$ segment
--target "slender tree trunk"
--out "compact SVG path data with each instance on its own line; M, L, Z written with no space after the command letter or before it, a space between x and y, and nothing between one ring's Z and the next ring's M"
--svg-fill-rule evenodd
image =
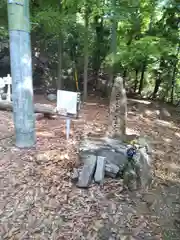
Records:
M29 0L24 0L22 4L16 4L15 1L8 1L8 15L9 25L10 47L11 66L12 84L13 112L15 129L16 139L16 146L22 148L31 147L35 144L36 140L35 131L35 120L34 113L33 96L32 73L32 59L31 54L30 33L29 10Z
M153 94L153 99L156 98L157 92L158 94L159 88L160 86L162 81L161 77L161 73L163 66L164 62L163 58L161 58L159 68L159 73L158 71L157 76L154 89Z
M127 69L125 68L123 72L123 78L126 78L127 74Z
M123 72L123 84L125 88L127 74L127 68L125 68Z
M147 66L148 56L146 56L146 57L143 64L142 69L140 81L138 94L139 93L140 95L143 89L144 81L144 77ZM150 17L150 21L148 29L148 33L150 33L152 28L153 23L154 11L152 11L152 13ZM154 1L152 4L152 9L154 9Z
M57 89L59 90L63 88L62 75L62 64L63 48L63 37L61 33L61 28L60 31L58 38L58 70L57 85ZM62 8L62 4L61 0L59 0L59 12L61 13Z
M88 34L89 20L88 7L86 7L85 16L85 27L84 44L84 76L83 93L83 100L86 101L88 93L88 88L87 90L88 86Z
M138 83L138 70L136 68L135 73L135 81L134 88L134 92L136 92Z
M63 49L62 44L63 46L62 36L63 35L59 34L58 45L58 72L57 85L57 89L59 90L63 88L62 75L62 61Z
M155 99L157 94L162 81L161 78L161 74L159 73L156 79L155 85L153 93L153 99Z
M103 38L104 34L103 23L103 18L101 16L97 15L94 19L94 22L96 26L96 43L94 56L95 56L93 67L94 73L95 83L94 81L95 89L97 84L99 73L99 71L101 66L102 50L102 44L104 39Z
M139 93L140 95L143 89L144 81L144 77L146 69L147 66L145 65L147 65L146 62L145 60L142 67L142 69L140 81L138 94Z
M111 89L114 77L114 68L115 60L117 49L117 23L115 10L116 6L116 0L112 0L113 17L112 20L112 26L111 43L111 47L112 61L112 65L110 69L109 83L108 86L109 84L109 89L108 93L109 93L108 95L112 94L111 93Z
M176 59L173 71L172 79L171 92L171 103L175 102L174 101L174 91L176 76L178 62L178 58L180 49L180 40L179 42L176 55Z

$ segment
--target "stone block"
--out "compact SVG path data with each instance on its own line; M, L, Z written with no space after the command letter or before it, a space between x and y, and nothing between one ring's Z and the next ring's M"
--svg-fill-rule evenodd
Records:
M119 172L120 168L116 165L112 163L106 163L105 170L105 175L109 177L116 178L116 177Z
M79 177L78 181L77 186L81 188L88 188L91 182L95 171L96 165L96 156L94 155L89 155L88 158L87 162L85 163L81 172L79 176Z
M97 160L96 169L94 177L95 182L102 184L104 180L105 171L105 167L106 161L105 157L99 156L98 155Z
M71 180L73 183L77 183L79 176L79 172L77 168L74 168L72 173Z

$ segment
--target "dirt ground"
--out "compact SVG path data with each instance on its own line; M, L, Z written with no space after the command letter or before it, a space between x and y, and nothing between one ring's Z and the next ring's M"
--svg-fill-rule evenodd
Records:
M70 140L65 140L65 123L63 119L50 120L44 119L36 122L37 141L36 148L29 150L19 150L14 145L12 113L1 111L0 118L0 239L18 240L29 239L43 240L47 239L54 240L89 240L111 240L115 239L124 240L129 239L144 240L180 240L180 158L180 114L173 108L145 101L129 100L128 117L128 131L147 136L151 141L153 152L152 158L155 175L152 189L147 192L123 192L122 180L106 179L103 187L94 184L87 190L78 189L71 183L70 174L73 168L79 164L78 155L78 143L81 136L92 133L103 134L106 129L108 108L104 101L91 97L88 102L82 108L79 119L72 122ZM35 102L45 102L43 98L36 95Z

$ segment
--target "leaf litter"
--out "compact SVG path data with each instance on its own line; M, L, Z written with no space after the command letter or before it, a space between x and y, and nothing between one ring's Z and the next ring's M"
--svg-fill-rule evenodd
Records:
M106 179L103 186L92 185L88 190L76 188L70 178L72 169L80 164L78 157L78 142L83 135L104 135L107 125L107 117L108 109L106 104L96 104L86 104L81 111L80 119L73 121L69 140L65 140L65 122L61 119L50 120L44 119L36 123L37 139L36 148L29 150L19 150L13 145L14 137L9 137L13 132L12 114L8 112L1 112L0 121L0 129L2 129L2 139L0 139L1 158L0 163L0 239L74 239L98 239L137 239L155 240L164 239L179 239L179 228L177 223L180 218L179 213L179 195L180 191L179 182L180 174L178 170L180 149L178 145L180 129L178 123L174 122L172 128L156 124L156 114L151 117L146 117L137 110L131 115L131 105L129 109L128 128L138 132L151 138L154 151L153 152L155 179L153 187L148 193L123 191L122 180ZM175 171L170 169L169 164L174 166Z

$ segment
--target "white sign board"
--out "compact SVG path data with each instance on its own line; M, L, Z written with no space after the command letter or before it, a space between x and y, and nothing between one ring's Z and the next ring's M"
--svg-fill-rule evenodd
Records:
M76 92L66 91L62 90L58 90L57 93L57 111L60 113L65 113L61 115L64 115L66 113L73 114L73 115L77 114L77 97L78 93Z
M12 79L10 75L8 73L7 77L5 77L3 78L4 82L4 83L8 85L8 84L11 85L12 83Z
M5 87L5 83L3 79L4 78L0 78L0 89L4 88Z

